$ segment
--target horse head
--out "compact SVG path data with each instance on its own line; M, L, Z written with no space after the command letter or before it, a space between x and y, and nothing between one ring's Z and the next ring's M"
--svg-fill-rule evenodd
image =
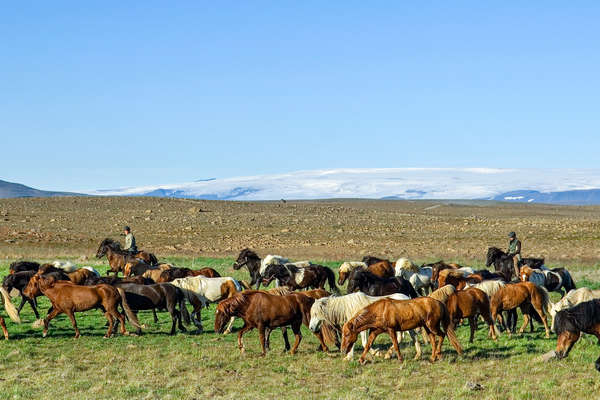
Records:
M284 266L277 264L271 264L267 266L267 267L262 277L262 284L267 287L274 279L279 278L283 278L287 271Z
M321 330L322 325L325 312L329 299L327 298L320 298L322 299L317 299L311 308L310 313L311 319L310 317L309 328L312 332L317 333Z
M260 259L255 252L254 252L248 248L244 248L240 253L237 258L235 262L233 263L233 267L235 270L239 270L239 269L253 259L257 259L260 260Z
M342 341L340 347L340 351L345 354L348 354L358 337L358 333L357 333L355 328L354 319L351 319L343 325L342 330Z

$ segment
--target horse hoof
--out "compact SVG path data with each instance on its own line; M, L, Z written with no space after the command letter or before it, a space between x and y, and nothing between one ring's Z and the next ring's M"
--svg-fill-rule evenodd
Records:
M368 362L368 360L362 358L360 359L359 360L359 364L364 365L366 365Z

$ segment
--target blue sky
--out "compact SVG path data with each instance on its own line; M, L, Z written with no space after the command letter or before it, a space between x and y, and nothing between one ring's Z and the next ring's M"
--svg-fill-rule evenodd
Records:
M344 167L519 167L598 168L600 101L599 2L531 1L524 5L490 2L305 1L301 2L67 2L7 3L0 6L0 44L3 52L0 64L0 127L3 151L0 160L0 179L19 182L43 189L80 190L189 181L204 178Z

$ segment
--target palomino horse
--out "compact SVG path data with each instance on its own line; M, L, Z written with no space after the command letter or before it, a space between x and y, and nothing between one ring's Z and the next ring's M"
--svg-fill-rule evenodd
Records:
M210 303L217 302L231 297L243 290L242 284L238 281L230 277L207 278L200 275L199 276L175 279L170 283L181 289L189 302L194 308L191 315L193 324L194 323L200 332L203 330L201 319L201 310ZM232 318L227 328L226 332L230 334L234 319Z
M268 286L271 282L276 279L279 286L287 286L293 290L309 288L315 288L324 289L326 283L328 283L331 290L338 293L340 292L335 282L335 275L330 268L316 264L312 264L305 267L298 267L292 263L288 263L283 265L279 264L274 264L268 265L262 276L262 282L264 286Z
M524 321L519 333L523 333L531 318L526 307L531 305L540 316L545 329L546 338L550 337L549 332L549 328L547 323L546 314L550 309L550 302L548 293L545 289L530 282L521 282L513 284L507 285L499 289L491 299L490 308L494 322L499 319L502 325L506 326L502 315L502 311L512 310L520 307L523 313Z
M400 352L396 335L397 331L411 330L422 326L429 336L430 343L432 343L432 354L430 360L433 362L442 358L441 349L443 339L447 335L450 342L459 354L462 354L462 349L456 337L448 311L442 303L429 297L422 297L411 300L403 300L383 299L369 305L361 310L342 327L342 351L347 354L356 341L360 332L370 329L369 339L359 360L361 364L365 363L368 352L376 337L383 333L388 333L401 363L403 359Z
M581 303L570 309L560 311L556 314L555 327L558 337L557 341L556 356L560 359L567 357L574 344L579 340L582 332L596 336L600 342L600 300L595 299L590 301ZM600 371L600 356L595 363L596 370Z
M243 334L255 328L259 329L259 338L262 350L262 356L266 355L266 332L275 328L290 325L295 336L295 341L290 353L295 354L302 338L300 329L302 324L308 326L310 318L310 309L315 300L300 293L292 293L288 295L281 296L269 294L262 291L256 291L248 290L222 301L218 304L215 316L215 332L220 333L224 332L226 326L233 316L243 319L244 324L238 335L238 346L242 354L245 350L242 339ZM317 333L322 350L328 351L321 333Z
M133 256L129 253L121 249L120 243L109 238L105 238L100 244L96 254L96 258L101 258L106 255L111 269L106 273L112 272L117 275L119 271L122 271L126 263L137 260L141 260L150 265L154 265L158 264L156 256L151 253L141 251Z
M410 282L400 276L398 276L391 278L381 278L373 274L366 270L354 269L349 279L347 290L349 294L357 291L361 291L371 296L383 296L398 293L404 294L411 298L416 298L418 295L410 283Z
M30 280L23 293L31 298L42 292L52 303L52 310L44 319L43 337L46 337L50 321L61 313L67 314L75 330L75 338L79 338L80 334L74 314L96 308L101 309L108 321L108 329L104 337L108 338L112 336L115 317L120 322L122 335L127 335L124 316L118 311L117 306L121 304L130 321L136 328L140 327L139 322L127 303L123 289L103 284L92 286L85 286L75 285L70 282L61 282L52 277L46 277L42 275L36 274Z
M333 327L337 334L341 334L343 325L355 315L355 314L366 306L382 299L382 296L369 296L361 292L338 296L328 297L316 300L311 309L311 317L309 327L315 333L320 331L324 327ZM413 330L409 331L415 346L416 353L415 360L419 359L421 355L421 349L419 341ZM404 300L409 299L408 296L398 293L386 297L398 300ZM361 336L363 347L367 344L367 331L362 331ZM349 360L353 359L354 345L344 359ZM399 332L397 336L401 341L401 333ZM335 344L341 349L339 342ZM391 346L389 354L394 350Z
M524 282L528 281L536 284L536 285L544 287L546 290L558 292L563 296L571 290L575 289L576 287L569 272L564 268L555 268L551 270L535 270L526 265L523 265L520 270L520 280ZM566 291L563 293L562 288Z

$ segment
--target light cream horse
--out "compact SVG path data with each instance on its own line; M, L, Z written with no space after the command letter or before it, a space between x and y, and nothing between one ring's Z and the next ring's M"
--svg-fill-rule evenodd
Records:
M581 287L583 288L575 289L570 291L560 300L552 305L550 310L551 318L552 318L551 325L551 330L554 331L555 316L559 311L574 307L578 304L596 299L600 299L600 290L592 290L586 287Z

